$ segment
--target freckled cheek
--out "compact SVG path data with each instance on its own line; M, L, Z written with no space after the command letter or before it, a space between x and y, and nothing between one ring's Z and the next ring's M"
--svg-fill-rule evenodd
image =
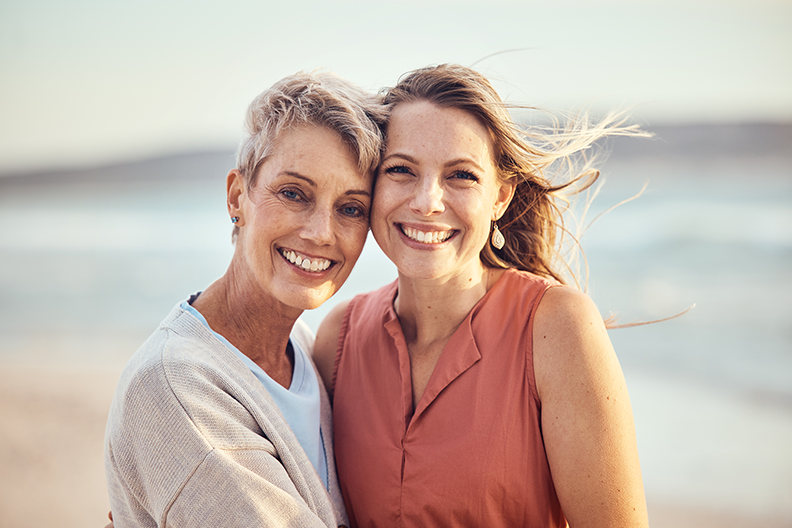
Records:
M350 242L347 246L347 252L357 257L362 251L366 240L367 230L361 230L350 238Z
M370 218L371 229L381 228L389 222L388 217L395 212L403 201L394 193L385 188L380 194L375 196L372 206Z
M379 231L384 220L381 213L379 208L372 206L369 221L369 226L372 234L377 235Z
M387 235L387 221L384 217L380 216L375 217L372 215L370 224L371 226L372 235L378 240L382 240L383 237Z

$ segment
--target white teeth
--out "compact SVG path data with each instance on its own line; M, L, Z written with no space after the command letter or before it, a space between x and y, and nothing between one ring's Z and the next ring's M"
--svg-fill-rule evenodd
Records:
M402 226L402 230L409 238L419 242L426 243L435 244L443 242L449 238L454 231L437 231L425 232L405 226Z
M286 260L306 271L314 272L323 271L329 268L332 263L331 261L326 259L316 258L312 261L311 259L302 256L291 250L281 250L281 253Z

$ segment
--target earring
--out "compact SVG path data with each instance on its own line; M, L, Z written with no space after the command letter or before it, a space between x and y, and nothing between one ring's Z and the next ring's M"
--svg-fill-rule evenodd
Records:
M234 225L235 224L239 221L239 217L231 217L231 221Z
M503 235L498 228L497 223L495 223L493 229L491 237L491 242L494 247L499 250L503 248L505 244L505 239Z

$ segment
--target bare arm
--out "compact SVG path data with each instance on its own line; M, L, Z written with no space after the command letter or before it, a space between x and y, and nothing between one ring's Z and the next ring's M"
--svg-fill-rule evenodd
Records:
M347 300L340 303L331 310L322 322L317 332L313 353L313 359L321 376L327 390L331 398L333 394L332 380L338 342L340 332L343 321L344 314L350 301Z
M544 296L537 311L534 327L534 366L538 391L542 406L542 429L553 481L565 514L572 528L649 527L639 462L631 407L624 377L600 315L593 303L585 294L570 288L551 288Z

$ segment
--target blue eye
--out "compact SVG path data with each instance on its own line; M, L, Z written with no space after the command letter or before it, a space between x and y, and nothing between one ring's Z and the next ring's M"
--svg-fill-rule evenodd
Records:
M294 201L301 199L301 195L296 191L291 189L283 189L281 192L282 195L288 199Z
M410 172L408 168L402 165L396 165L398 166L393 166L385 169L386 174L387 173L404 174L409 174L409 171Z
M340 211L343 214L350 217L359 217L363 215L363 210L359 206L353 205L346 205L341 208Z
M470 172L462 170L454 171L453 177L459 179L468 180L474 182L480 181L477 176Z

